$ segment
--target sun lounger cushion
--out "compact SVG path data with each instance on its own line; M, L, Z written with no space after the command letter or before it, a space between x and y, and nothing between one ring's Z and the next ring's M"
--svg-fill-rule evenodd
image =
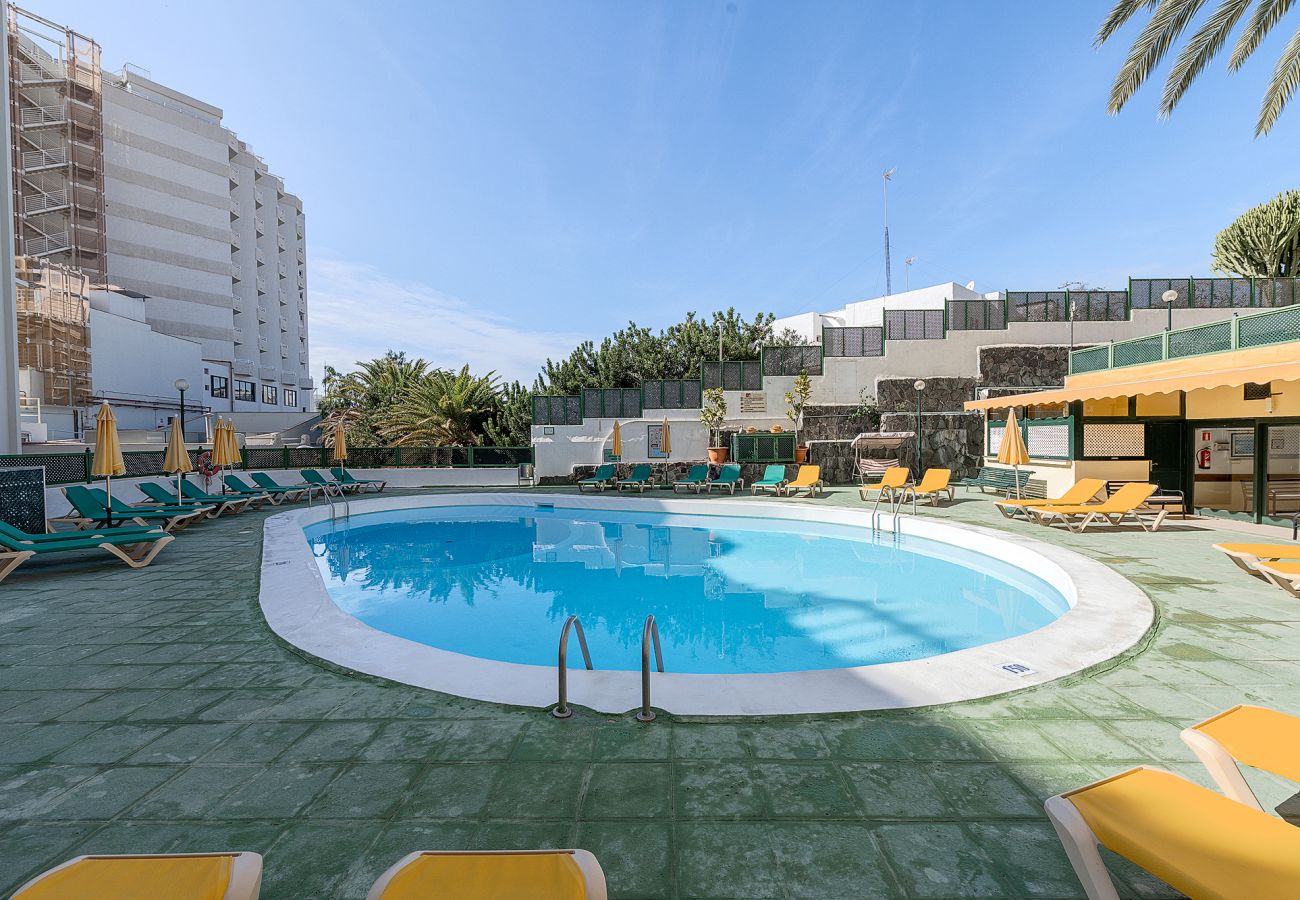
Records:
M50 873L28 888L15 895L15 900L69 900L73 898L94 898L98 900L153 900L163 898L185 898L189 900L220 900L225 896L233 868L233 857L228 855L208 856L150 857L92 857Z
M1247 765L1280 775L1293 781L1300 781L1300 717L1261 707L1242 705L1220 714L1196 726L1196 730L1214 739L1237 760Z
M447 888L454 884L456 897L466 900L485 900L489 898L532 897L554 900L585 900L587 893L583 874L571 854L561 853L482 854L467 853L463 854L433 854L421 856L397 872L381 895L386 900L416 900L447 895Z

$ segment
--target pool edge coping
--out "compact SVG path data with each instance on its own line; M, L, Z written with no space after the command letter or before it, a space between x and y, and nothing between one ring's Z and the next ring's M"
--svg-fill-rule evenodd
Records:
M702 506L698 500L591 495L540 495L517 492L459 493L349 499L352 515L398 509L467 505L494 506L513 505L778 518L872 527L873 518L886 534L895 531L951 544L956 534L964 546L979 552L1002 551L998 558L1049 581L1066 596L1072 608L1050 624L1016 637L919 660L800 672L710 675L667 672L651 676L654 708L691 716L806 715L935 706L998 695L1077 674L1122 655L1140 643L1155 623L1155 608L1145 592L1107 566L1082 554L1011 532L910 516L872 515L868 509L827 508L776 501L719 499ZM335 507L323 505L278 513L265 520L259 604L270 628L278 637L304 653L346 670L489 703L545 708L555 703L556 668L494 661L443 650L377 630L341 610L329 596L302 527L329 519ZM621 713L640 705L640 672L569 670L569 703L607 713ZM1000 668L1006 663L1027 666L1031 672L1016 676Z

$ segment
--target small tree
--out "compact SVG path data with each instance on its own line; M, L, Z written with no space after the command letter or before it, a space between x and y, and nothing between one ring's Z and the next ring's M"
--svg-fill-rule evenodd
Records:
M785 393L784 397L788 406L787 416L794 425L796 431L802 430L803 424L803 413L812 393L811 379L806 371L802 371L796 377L791 391Z
M721 429L725 422L727 411L727 405L722 388L712 388L705 391L703 395L704 402L700 414L700 420L710 431L710 438L714 447L720 446L721 436Z
M1289 190L1265 203L1249 209L1216 236L1212 264L1215 269L1246 277L1286 277L1300 274L1300 190Z

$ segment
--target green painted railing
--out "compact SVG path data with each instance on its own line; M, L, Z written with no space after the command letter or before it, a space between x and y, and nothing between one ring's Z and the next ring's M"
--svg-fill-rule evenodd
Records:
M448 467L467 468L513 467L533 461L533 447L446 446L438 447L349 448L347 466L351 468ZM0 455L0 468L13 468L43 466L46 471L46 483L52 485L92 482L93 450L77 453ZM242 449L238 469L259 471L277 469L329 468L334 465L330 448L251 447ZM165 451L161 450L123 452L126 477L162 476ZM190 449L191 463L197 466L197 458L206 448Z
M1264 346L1300 340L1300 306L1289 306L1256 313L1235 316L1229 319L1074 351L1070 355L1070 375L1234 350Z
M791 432L773 433L769 432L733 433L731 440L731 461L739 463L794 463L797 443L796 433Z

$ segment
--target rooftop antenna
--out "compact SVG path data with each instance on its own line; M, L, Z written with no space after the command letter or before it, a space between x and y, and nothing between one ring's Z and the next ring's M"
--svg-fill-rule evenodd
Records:
M884 236L885 252L886 296L890 296L892 292L888 219L887 190L888 184L896 169L892 167L885 170L882 174L882 187L884 199Z
M910 256L905 258L905 291L910 290L910 268L918 258L915 256Z

